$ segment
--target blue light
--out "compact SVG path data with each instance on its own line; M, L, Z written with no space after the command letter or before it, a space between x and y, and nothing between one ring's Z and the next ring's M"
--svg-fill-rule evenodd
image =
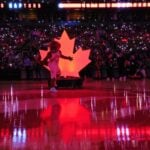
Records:
M18 8L22 8L23 4L22 6L22 3L19 3L18 6Z
M58 8L63 8L63 4L61 3L59 3L58 6Z
M14 9L17 9L18 7L17 3L14 3Z
M8 5L9 9L12 9L13 7L12 3L11 1Z
M8 3L8 8L11 9L20 9L24 6L23 5L20 1L19 3L15 2L12 2Z

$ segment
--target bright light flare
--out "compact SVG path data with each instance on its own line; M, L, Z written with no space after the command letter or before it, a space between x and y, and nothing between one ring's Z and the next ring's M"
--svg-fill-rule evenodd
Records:
M114 3L60 3L58 4L58 8L65 9L75 9L79 8L77 9L84 8L88 8L90 9L93 8L91 9L96 8L125 8L140 7L138 8L146 7L150 7L150 3L142 2L137 2L133 3L127 2L118 2Z

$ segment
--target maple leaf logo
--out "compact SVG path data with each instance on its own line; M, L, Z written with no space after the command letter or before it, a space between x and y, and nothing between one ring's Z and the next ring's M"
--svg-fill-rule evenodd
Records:
M82 48L79 48L74 54L73 51L75 40L75 38L71 39L68 36L67 32L64 30L62 34L60 39L54 39L57 41L61 44L61 48L60 49L63 55L68 56L69 56L73 57L73 61L69 61L65 59L60 59L59 64L61 71L61 76L67 77L65 76L79 77L79 71L83 68L89 63L90 63L89 55L90 53L90 49L86 50L82 50ZM41 60L43 60L46 56L48 52L49 51L40 50ZM44 67L49 70L49 67L45 65Z

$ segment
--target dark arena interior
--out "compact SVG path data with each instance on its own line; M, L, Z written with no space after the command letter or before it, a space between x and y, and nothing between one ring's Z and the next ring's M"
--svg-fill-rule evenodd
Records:
M0 150L102 150L150 150L150 0L0 0ZM77 65L85 64L79 69L75 70L79 76L67 75L62 75L61 67L59 76L53 78L53 70L50 71L44 67L46 59L49 53L48 63L47 66L50 67L50 61L58 51L53 53L52 48L42 61L43 54L49 51L50 41L63 39L62 34L65 30L70 41L61 43L61 46L66 46L74 40L71 52L74 57L64 56L60 53L56 56L71 60L68 64L75 61ZM86 53L88 49L90 52L88 58L84 57L82 53ZM57 78L54 89L51 88L53 80ZM72 65L71 69L77 69Z

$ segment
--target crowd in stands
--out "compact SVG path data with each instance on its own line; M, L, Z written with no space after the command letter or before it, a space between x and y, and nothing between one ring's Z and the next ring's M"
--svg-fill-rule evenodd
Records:
M107 78L108 79L120 78L120 80L124 80L128 77L132 78L143 78L150 77L150 23L147 21L138 22L128 21L111 21L111 22L95 20L93 21L76 21L60 22L62 21L52 23L47 21L42 20L34 21L25 21L23 22L18 20L14 21L10 19L0 22L0 68L1 72L8 69L15 69L21 72L23 69L26 73L26 79L33 79L33 72L36 72L36 78L41 78L40 76L41 66L35 61L34 56L38 53L39 49L46 49L46 44L52 39L56 37L60 37L64 29L68 32L68 35L72 38L76 37L74 49L75 53L81 46L83 50L91 49L90 59L92 60L91 64L81 71L81 77L85 74L97 79Z

